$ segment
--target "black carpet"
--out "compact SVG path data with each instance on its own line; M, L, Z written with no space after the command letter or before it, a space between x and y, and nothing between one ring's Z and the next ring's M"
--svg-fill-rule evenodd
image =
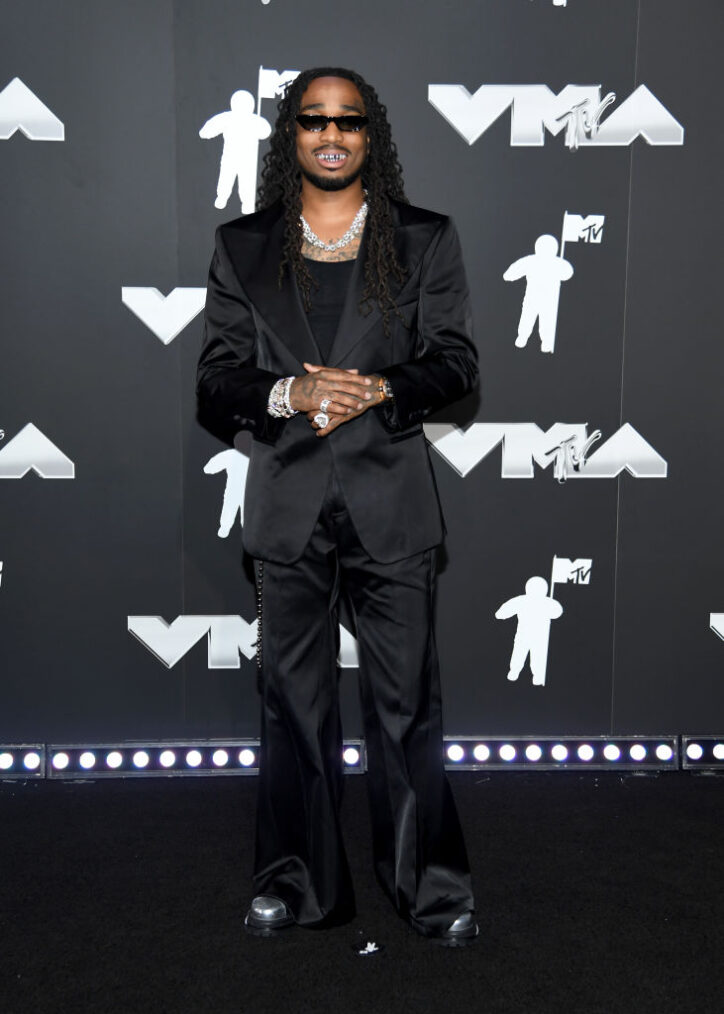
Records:
M137 1014L254 1014L310 1012L344 1014L424 1012L518 1014L648 1014L720 1014L724 1009L723 941L724 865L723 779L678 772L649 777L563 773L458 773L451 777L469 847L482 931L474 947L450 951L417 936L396 916L376 884L371 869L365 778L347 777L343 822L356 886L358 915L347 927L325 931L291 930L277 940L252 939L241 928L248 899L256 779L215 777L82 783L38 782L0 784L1 975L0 1014ZM371 957L358 957L354 946L371 939L385 949Z

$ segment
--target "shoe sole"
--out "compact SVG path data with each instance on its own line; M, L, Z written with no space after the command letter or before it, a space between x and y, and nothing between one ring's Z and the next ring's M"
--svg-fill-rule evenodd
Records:
M477 924L473 933L445 936L432 937L433 942L440 946L453 948L454 947L464 947L472 945L479 934L479 928Z
M283 920L279 920L272 924L257 923L251 920L247 916L244 921L244 927L247 932L253 936L266 937L274 936L286 929L290 928L295 924L293 918L287 918Z

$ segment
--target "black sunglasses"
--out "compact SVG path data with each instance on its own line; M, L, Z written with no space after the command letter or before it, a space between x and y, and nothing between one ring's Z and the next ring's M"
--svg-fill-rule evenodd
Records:
M335 124L341 132L357 132L368 124L369 118L363 115L350 115L328 116L313 114L298 114L295 121L304 129L311 132L321 132L327 128L331 122Z

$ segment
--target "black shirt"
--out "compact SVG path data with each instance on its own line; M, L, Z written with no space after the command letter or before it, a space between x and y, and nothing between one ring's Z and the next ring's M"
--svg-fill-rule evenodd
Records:
M319 288L312 291L311 308L308 315L310 327L320 349L323 366L327 363L344 305L353 270L354 260L331 262L313 260L305 257L307 266L313 279L318 283Z

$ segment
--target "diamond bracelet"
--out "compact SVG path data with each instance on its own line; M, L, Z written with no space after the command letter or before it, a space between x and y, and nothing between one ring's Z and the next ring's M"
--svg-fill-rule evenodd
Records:
M276 418L290 418L299 413L298 410L293 409L289 400L289 396L291 385L295 377L290 375L290 377L282 378L275 382L270 392L267 405L267 413Z

